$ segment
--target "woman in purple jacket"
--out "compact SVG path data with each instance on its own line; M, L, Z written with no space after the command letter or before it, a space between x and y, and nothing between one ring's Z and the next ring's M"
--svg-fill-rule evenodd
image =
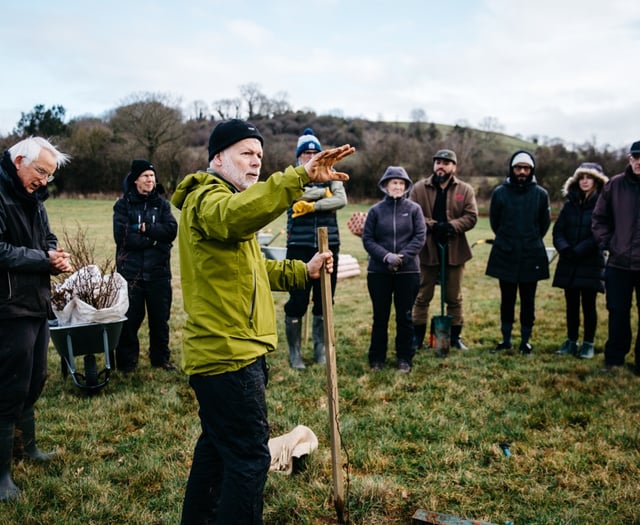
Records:
M368 212L362 235L363 245L369 256L367 280L368 289L373 308L373 323L368 358L372 371L381 370L386 360L388 337L388 325L393 299L396 315L396 332L395 345L398 372L407 373L411 370L413 356L416 351L412 349L413 329L411 311L419 286L420 273L418 256L426 238L426 228L421 206L406 198L413 184L403 167L389 166L377 184L385 195L384 199L373 206Z

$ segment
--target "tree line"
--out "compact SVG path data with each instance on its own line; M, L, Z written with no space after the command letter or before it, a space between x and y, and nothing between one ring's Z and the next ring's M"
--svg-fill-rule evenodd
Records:
M512 152L519 148L531 150L537 158L536 173L539 183L547 189L555 202L561 200L561 187L582 161L599 162L609 176L622 171L626 164L626 152L588 144L568 147L559 138L542 145L536 136L528 140L503 134L496 119L487 116L475 129L465 122L450 126L428 122L424 110L414 110L408 122L374 122L358 118L346 118L340 115L318 115L311 110L292 110L283 93L270 98L263 94L255 83L240 87L241 98L217 100L210 109L202 102L194 102L189 117L185 115L178 102L167 95L152 93L135 94L102 117L88 116L65 122L65 107L38 105L22 115L13 132L0 138L0 146L5 149L25 136L38 135L52 139L61 150L72 155L72 162L60 170L50 189L54 195L120 194L132 158L146 158L158 167L158 179L170 194L185 174L206 168L208 136L218 122L230 118L244 118L254 123L265 138L264 177L293 163L297 140L306 127L311 127L325 148L348 143L358 148L356 153L341 163L340 169L350 174L347 190L351 201L376 200L380 198L377 181L388 165L403 165L414 182L431 173L433 153L442 148L453 149L458 155L458 175L474 185L479 199L487 199L493 189L507 174L507 162Z

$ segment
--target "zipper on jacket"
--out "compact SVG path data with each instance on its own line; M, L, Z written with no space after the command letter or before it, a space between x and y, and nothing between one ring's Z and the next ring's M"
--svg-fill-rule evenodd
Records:
M256 297L257 293L256 276L256 272L254 268L253 273L253 285L249 316L249 326L253 329L253 320L255 311Z

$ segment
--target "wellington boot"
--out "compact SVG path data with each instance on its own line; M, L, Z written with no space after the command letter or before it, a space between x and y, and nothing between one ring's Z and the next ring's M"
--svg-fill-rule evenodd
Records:
M24 451L24 456L34 461L43 462L48 462L56 455L55 452L50 453L46 453L40 450L36 445L35 432L34 408L31 407L23 411L21 418L17 425L21 432Z
M20 493L20 489L14 483L11 476L11 472L15 426L14 424L0 423L0 502L5 502L13 500L19 497Z
M412 347L414 351L422 349L424 344L424 340L426 333L426 324L417 324L419 325L413 324L414 333L412 343Z
M301 337L302 319L293 317L285 316L285 331L289 349L289 361L291 368L298 370L302 370L306 368L301 355Z
M324 337L324 322L322 316L313 315L313 320L312 331L314 354L314 361L318 364L322 365L326 363Z
M462 342L461 335L462 325L452 325L451 328L451 347L454 348L465 351L469 348Z

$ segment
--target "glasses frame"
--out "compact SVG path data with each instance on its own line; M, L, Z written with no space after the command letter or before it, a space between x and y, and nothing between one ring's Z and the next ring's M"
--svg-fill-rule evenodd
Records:
M43 168L37 165L35 161L31 161L30 164L38 175L40 180L45 181L50 184L55 178L54 174L48 172Z

